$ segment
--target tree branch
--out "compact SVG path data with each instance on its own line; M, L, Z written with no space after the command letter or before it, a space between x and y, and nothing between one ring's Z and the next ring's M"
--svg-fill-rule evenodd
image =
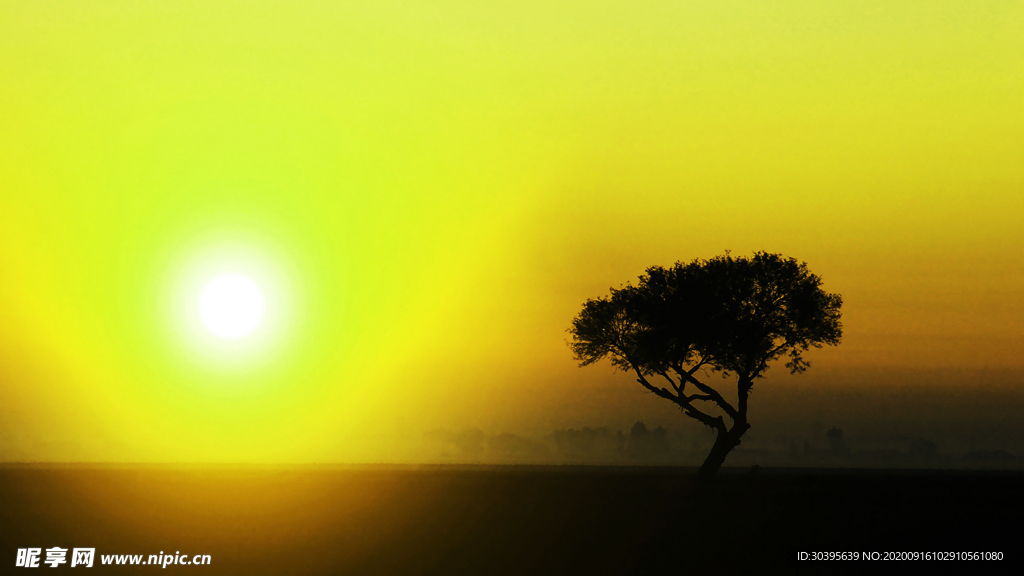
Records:
M672 401L680 406L685 414L722 433L727 431L724 422L721 417L712 417L693 406L685 396L678 396L674 395L666 389L653 386L643 375L636 365L631 365L638 377L637 382L650 391L661 397Z
M664 388L658 388L649 383L637 367L636 364L632 366L638 377L637 381L644 387L658 396L672 401L678 404L680 402L680 398Z
M690 370L685 370L682 366L678 364L673 367L678 373L688 381L693 383L696 387L718 405L731 419L736 420L738 416L737 410L723 398L718 391L696 379L693 375L705 361L702 357L702 361Z
M727 433L727 429L721 416L712 418L711 416L697 409L690 404L686 404L683 408L683 413L718 431L721 433Z
M783 343L776 347L770 350L764 357L769 359L775 357L777 353L785 349L786 347L792 345L788 341L784 339ZM761 363L766 365L766 362Z
M682 388L685 384L685 380L680 379L681 384L677 385L674 380L670 377L663 371L656 372L666 379L671 385L679 397L683 397L683 393Z
M688 403L694 400L711 401L715 400L709 395L701 395L696 394L684 397Z

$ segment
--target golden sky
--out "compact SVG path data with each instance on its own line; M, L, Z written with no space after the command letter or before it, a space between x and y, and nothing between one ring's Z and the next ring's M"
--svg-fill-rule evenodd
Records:
M631 419L651 402L629 378L603 366L578 369L565 344L567 326L585 299L633 279L649 265L765 249L799 258L844 297L844 343L811 356L820 386L857 385L844 375L860 369L1024 369L1024 34L1024 5L1016 2L529 2L65 2L4 1L0 14L0 459L305 462L403 459L375 431L472 427L539 433L617 414L628 401ZM251 347L213 348L187 328L189 288L223 267L245 269L263 282L277 319Z

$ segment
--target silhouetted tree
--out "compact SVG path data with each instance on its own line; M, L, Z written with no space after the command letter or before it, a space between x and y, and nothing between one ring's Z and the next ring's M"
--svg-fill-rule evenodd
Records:
M833 456L845 457L850 455L850 451L843 438L843 431L839 428L833 427L826 432L826 436L829 447Z
M535 460L546 456L547 450L545 446L539 442L510 433L503 433L491 436L487 442L489 453L503 461L529 459Z
M602 427L594 429L585 426L582 430L568 429L557 430L552 433L551 437L561 456L573 460L585 460L589 459L608 460L613 460L620 456L624 448L625 439L621 431L613 432L609 429Z
M473 428L458 433L447 430L441 429L428 432L424 435L427 439L438 443L444 450L453 445L457 449L463 458L478 459L482 454L484 449L485 433L481 430Z
M909 454L912 456L928 458L932 458L936 456L937 447L935 443L924 438L918 438L911 442L910 445Z
M802 354L810 348L838 344L841 336L840 312L841 296L822 291L820 277L811 273L804 264L777 254L759 252L750 258L727 255L687 263L677 262L672 268L649 267L636 285L611 290L611 295L588 300L572 323L570 348L582 367L608 357L616 368L636 373L637 381L647 390L678 405L685 414L714 429L716 441L698 474L703 478L712 477L749 427L746 404L755 379L761 378L772 361L786 356L786 366L794 373L804 372L809 365ZM698 373L737 377L737 399L733 405L718 390L696 377Z
M650 431L642 421L638 421L631 427L630 436L627 452L630 458L646 460L659 457L669 452L667 430L660 426Z
M630 458L637 459L648 455L649 449L648 437L650 436L650 432L642 421L638 421L630 428L630 437L627 452Z

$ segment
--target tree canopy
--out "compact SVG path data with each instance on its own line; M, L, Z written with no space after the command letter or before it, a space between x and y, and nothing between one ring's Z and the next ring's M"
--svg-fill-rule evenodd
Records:
M588 300L570 328L572 353L582 367L608 357L617 368L633 372L644 388L679 405L685 414L717 430L716 445L701 471L703 475L712 475L749 426L746 420L747 398L755 380L762 377L772 361L785 357L787 366L793 374L805 371L810 365L803 354L812 347L839 344L841 336L840 310L841 296L823 291L820 277L810 272L805 264L778 254L758 252L751 257L719 256L711 259L680 262L669 268L650 266L636 284L612 290L608 296ZM737 377L737 399L734 406L718 390L697 378L697 373ZM728 427L724 419L701 403L711 403L732 421Z

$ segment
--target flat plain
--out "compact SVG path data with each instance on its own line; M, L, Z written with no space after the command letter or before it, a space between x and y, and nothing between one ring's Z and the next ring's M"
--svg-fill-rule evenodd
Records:
M697 483L693 468L533 466L409 466L301 467L70 465L7 465L0 469L0 541L5 565L14 567L17 548L95 547L95 570L102 573L152 573L158 566L102 565L101 556L167 554L212 556L210 566L169 565L174 573L221 574L589 574L689 573L698 570L728 575L763 572L866 573L891 568L968 573L1000 573L1020 570L1024 473L1004 471L934 471L775 469L724 469L714 483ZM797 561L798 552L959 552L1002 552L1003 561Z

